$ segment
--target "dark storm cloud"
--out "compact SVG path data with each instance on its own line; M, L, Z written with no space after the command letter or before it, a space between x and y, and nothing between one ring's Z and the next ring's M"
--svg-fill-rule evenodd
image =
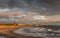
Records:
M59 11L60 13L60 0L30 0L28 3L32 9L32 10L38 12L36 13L44 14L48 13L48 15L53 15L60 14ZM41 8L43 8L47 9L45 10ZM51 10L48 10L49 9ZM41 10L43 11L40 11Z
M60 13L60 0L21 0L20 3L21 1L20 5L21 3L20 7L22 4L23 9L25 7L24 4L28 4L28 7L26 8L28 8L32 11L42 14L46 14L47 13L49 15L53 15L60 14L59 11ZM41 8L43 8L47 9L45 10ZM18 3L18 5L19 5L19 4ZM40 12L40 10L41 10L41 11Z

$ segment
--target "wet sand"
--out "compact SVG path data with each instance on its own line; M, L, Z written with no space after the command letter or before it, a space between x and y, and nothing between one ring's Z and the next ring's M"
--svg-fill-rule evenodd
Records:
M41 38L39 37L29 37L21 35L18 35L12 32L12 31L16 29L0 29L0 33L1 33L5 35L10 36L16 38Z

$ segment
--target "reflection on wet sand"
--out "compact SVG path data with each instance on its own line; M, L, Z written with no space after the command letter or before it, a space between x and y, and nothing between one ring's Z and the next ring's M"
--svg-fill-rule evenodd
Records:
M50 38L56 38L60 37L60 29L54 28L56 29L52 28L40 27L24 27L26 28L22 28L14 31L14 33L19 34L26 36L30 36L37 37Z
M11 37L11 38L36 38L36 37L27 37L22 35L18 35L12 32L14 29L0 29L0 33L4 34L2 36L5 36L4 38L10 38ZM6 36L5 35L6 35Z

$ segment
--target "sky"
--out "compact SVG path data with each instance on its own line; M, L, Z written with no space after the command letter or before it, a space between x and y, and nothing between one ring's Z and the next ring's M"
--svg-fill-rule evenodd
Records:
M60 15L60 0L12 0L14 1L10 0L0 0L0 20L1 22L0 23L13 23L14 19L17 19L15 21L18 23L31 23L35 24L42 23L43 21L44 25L46 21L49 25L49 22L54 22L52 23L56 22L55 25L57 23L58 25L58 21L60 24L60 17L59 19ZM13 20L13 21L12 22L12 20Z

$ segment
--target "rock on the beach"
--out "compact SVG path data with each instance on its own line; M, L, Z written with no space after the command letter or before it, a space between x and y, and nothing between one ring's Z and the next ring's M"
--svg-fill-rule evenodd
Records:
M14 37L10 36L0 33L0 38L12 38Z

